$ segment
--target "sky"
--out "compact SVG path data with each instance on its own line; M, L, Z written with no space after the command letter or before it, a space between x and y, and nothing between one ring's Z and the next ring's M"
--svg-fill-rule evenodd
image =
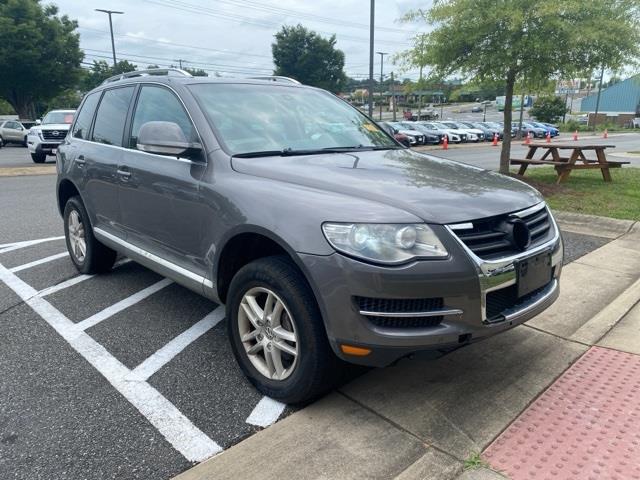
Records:
M300 24L326 37L336 33L337 47L345 53L345 71L350 76L360 79L368 78L369 46L369 0L202 0L51 0L59 7L60 13L78 21L81 47L85 52L86 67L94 60L105 60L112 63L108 16L93 9L123 10L123 15L113 16L117 60L128 60L142 68L152 64L166 67L183 59L183 66L205 69L211 76L215 71L224 76L268 75L273 71L271 48L274 34L284 25ZM412 36L419 31L425 31L426 25L400 24L396 20L409 10L420 7L428 9L432 0L377 0L375 13L376 17L375 50L389 53L384 62L385 77L393 70L398 78L417 78L417 71L399 72L399 66L391 64L390 55L410 48ZM377 78L380 73L380 56L376 55L374 72Z

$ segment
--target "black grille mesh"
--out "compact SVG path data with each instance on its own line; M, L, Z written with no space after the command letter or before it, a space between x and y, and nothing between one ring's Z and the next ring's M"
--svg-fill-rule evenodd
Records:
M444 298L403 299L391 299L364 297L353 297L360 311L383 313L401 313L426 312L441 309L444 305ZM443 316L402 317L386 316L382 317L370 315L366 317L370 323L379 327L400 329L434 327L441 324Z
M519 253L507 238L506 234L498 229L500 224L509 218L508 214L484 219L473 221L473 229L459 230L454 231L457 236L477 255L481 258L486 259L498 258ZM529 228L531 235L531 244L530 248L539 245L548 239L551 233L551 221L547 208L543 209L521 218Z
M487 293L486 296L486 317L488 321L492 321L499 320L504 311L521 305L524 306L531 301L543 291L547 288L548 284L538 289L537 289L518 299L517 292L517 285L514 285Z

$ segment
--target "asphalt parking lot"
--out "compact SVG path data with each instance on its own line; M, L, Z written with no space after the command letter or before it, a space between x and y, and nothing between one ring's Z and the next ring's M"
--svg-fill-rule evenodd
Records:
M234 361L226 336L223 308L126 259L120 259L111 273L98 276L79 276L66 254L61 222L55 204L55 175L2 177L2 166L9 162L5 157L27 149L0 149L0 251L0 415L0 479L86 479L119 478L154 479L169 478L291 413L291 408L261 396L245 379ZM565 233L566 263L606 243L606 239Z

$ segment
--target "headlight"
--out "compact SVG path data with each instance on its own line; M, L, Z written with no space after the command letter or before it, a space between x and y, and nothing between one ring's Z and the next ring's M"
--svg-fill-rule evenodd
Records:
M423 224L360 224L326 223L321 226L325 235L330 244L337 250L348 255L378 263L391 264L399 264L412 259L423 258L443 258L448 256L448 252L430 227Z

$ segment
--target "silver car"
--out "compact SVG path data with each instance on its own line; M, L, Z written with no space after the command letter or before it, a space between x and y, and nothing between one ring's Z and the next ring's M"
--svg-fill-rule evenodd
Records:
M7 120L0 123L0 147L8 143L18 144L26 147L27 143L27 135L28 131L18 120Z

